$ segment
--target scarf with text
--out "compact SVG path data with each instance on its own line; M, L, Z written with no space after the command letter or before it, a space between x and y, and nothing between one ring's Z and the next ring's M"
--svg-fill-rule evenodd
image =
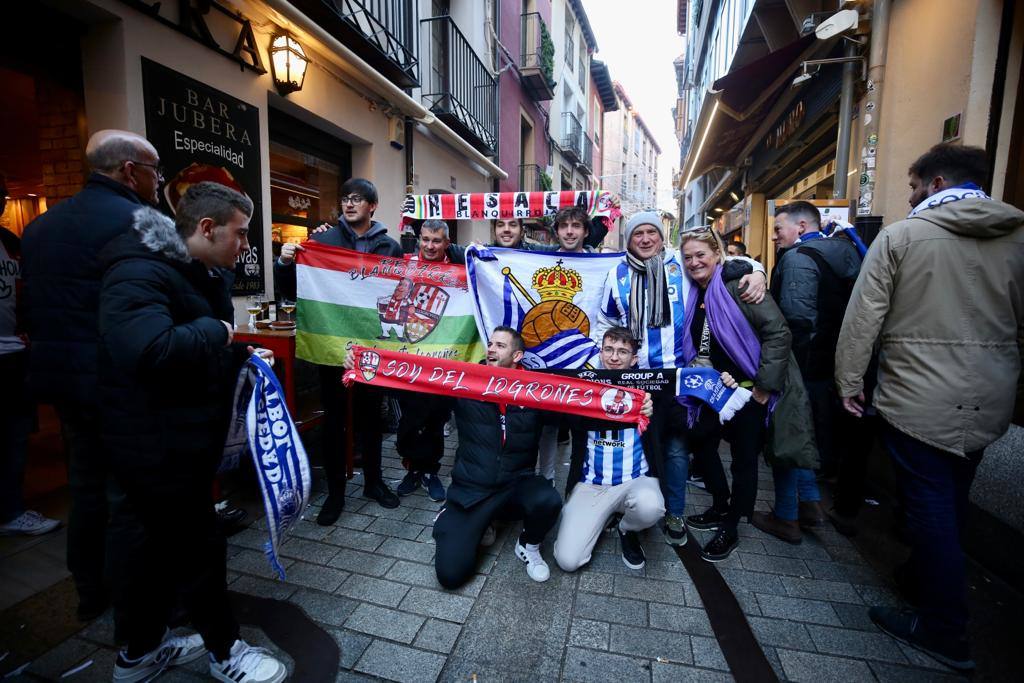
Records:
M609 191L592 191L512 192L490 193L407 195L404 201L400 228L415 221L431 219L450 220L488 220L512 218L524 219L551 216L566 208L579 205L592 218L602 219L610 227L622 214Z
M988 200L992 199L976 183L967 182L945 189L926 198L912 209L907 218L913 217L923 211L951 202L973 198Z
M644 391L545 373L431 358L404 353L353 346L351 352L355 368L345 371L343 382L347 385L356 382L392 389L406 390L496 403L502 411L509 404L534 409L574 414L596 419L609 420L636 425L641 432L648 426L649 418L641 414Z

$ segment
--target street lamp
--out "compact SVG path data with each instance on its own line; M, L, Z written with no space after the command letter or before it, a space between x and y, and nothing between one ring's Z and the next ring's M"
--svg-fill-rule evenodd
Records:
M270 50L273 80L277 89L282 96L301 90L308 65L308 59L301 45L288 34L279 34L272 38Z

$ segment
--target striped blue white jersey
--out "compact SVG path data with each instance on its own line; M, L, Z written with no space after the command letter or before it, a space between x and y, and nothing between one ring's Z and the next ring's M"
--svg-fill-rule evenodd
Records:
M588 431L587 442L587 453L580 482L588 484L610 486L618 485L645 475L649 468L643 451L642 440L638 430L634 428L602 431Z

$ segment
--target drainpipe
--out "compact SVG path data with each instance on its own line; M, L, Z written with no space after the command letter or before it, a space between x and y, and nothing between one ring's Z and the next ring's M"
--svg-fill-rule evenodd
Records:
M863 132L859 183L860 187L856 213L856 223L862 238L867 242L871 241L880 229L883 217L875 214L875 194L879 141L879 124L884 80L891 4L891 0L875 0L872 14L867 91L860 109L863 122Z
M857 62L852 61L857 55L857 43L847 40L845 52L845 57L851 59L843 65L839 117L839 127L837 144L833 195L833 199L845 199L847 195L847 187L852 121L852 115L855 73Z

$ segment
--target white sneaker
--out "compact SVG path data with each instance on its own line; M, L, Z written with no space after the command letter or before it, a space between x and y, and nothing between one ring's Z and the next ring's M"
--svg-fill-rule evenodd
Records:
M210 673L215 679L229 683L279 683L286 678L287 670L284 664L272 656L268 650L248 645L245 641L236 640L230 651L228 659L220 662L215 661L211 652L210 659Z
M489 547L493 546L496 540L496 531L493 525L489 524L481 538L479 545L483 547Z
M542 557L540 551L540 544L523 544L517 540L515 551L517 557L527 564L527 575L533 580L539 582L545 582L550 576L549 567Z
M120 683L131 683L152 680L167 667L182 665L197 659L207 651L202 638L198 633L185 636L166 636L160 645L152 651L133 661L126 658L126 649L119 652L114 668L113 681Z
M0 536L17 535L40 535L48 533L56 529L61 525L61 521L48 518L35 511L29 510L12 520L0 526Z

